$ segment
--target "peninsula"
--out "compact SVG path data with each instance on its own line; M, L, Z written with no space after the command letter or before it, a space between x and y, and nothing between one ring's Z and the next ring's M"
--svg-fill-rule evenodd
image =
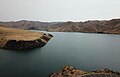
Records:
M23 30L19 29L11 28L7 26L0 25L0 48L5 49L21 50L23 50L30 49L38 47L43 47L45 44L46 46L46 44L53 36L50 34L46 34L42 32L35 32L27 30Z

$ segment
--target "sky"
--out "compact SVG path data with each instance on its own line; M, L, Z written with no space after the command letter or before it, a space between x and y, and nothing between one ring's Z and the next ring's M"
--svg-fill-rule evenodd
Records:
M107 20L115 18L119 18L120 16L120 0L0 0L0 21L13 21L24 20L41 21L47 22L64 21L78 21L95 20Z

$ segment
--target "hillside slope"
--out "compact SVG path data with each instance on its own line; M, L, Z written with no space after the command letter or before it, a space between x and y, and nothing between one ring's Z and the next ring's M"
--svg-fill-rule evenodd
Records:
M101 21L97 20L92 21L78 22L74 22L70 21L66 22L50 22L52 23L48 22L50 23L46 22L32 21L25 21L25 20L14 22L0 22L0 24L5 25L16 28L25 29L30 29L37 30L35 29L40 30L46 31L59 32L82 32L97 33L105 33L110 34L108 33L113 34L120 34L120 19L113 19L111 20L105 20Z
M112 19L114 20L106 21L93 21L79 22L67 22L59 24L57 24L53 25L48 28L48 31L52 31L63 32L81 32L96 33L108 33L112 34L110 33L115 34L120 34L120 19Z

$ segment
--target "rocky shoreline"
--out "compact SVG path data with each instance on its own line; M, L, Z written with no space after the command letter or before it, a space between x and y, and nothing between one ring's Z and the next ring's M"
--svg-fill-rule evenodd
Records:
M107 69L107 68L94 71L87 71L79 70L72 66L66 66L64 67L59 71L55 73L50 74L48 77L120 77L120 73L118 72L113 71L109 69Z
M0 27L0 48L5 49L21 50L25 50L34 48L41 47L45 46L49 40L53 37L51 34L46 34L42 32L34 32L27 30L22 30L13 28L9 28L1 26Z

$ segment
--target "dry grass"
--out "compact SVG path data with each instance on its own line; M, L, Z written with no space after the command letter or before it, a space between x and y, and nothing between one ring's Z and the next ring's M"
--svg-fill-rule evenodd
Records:
M9 28L2 26L0 26L0 47L3 47L6 43L7 41L12 40L21 41L19 40L26 41L30 41L34 40L39 39L43 36L44 33L40 32L34 32L26 30L22 30L13 28Z
M13 28L0 27L0 38L8 40L12 40L10 39L15 40L34 40L41 37L44 33L40 32L34 32L26 30L15 29Z

